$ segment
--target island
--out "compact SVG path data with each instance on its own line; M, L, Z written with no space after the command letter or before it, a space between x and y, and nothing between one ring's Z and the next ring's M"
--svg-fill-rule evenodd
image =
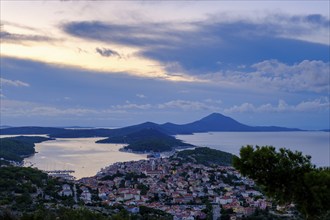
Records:
M128 145L123 148L123 150L133 152L160 152L171 151L178 148L185 148L194 147L193 145L183 142L179 140L172 136L166 134L156 129L152 128L146 128L126 135L122 135L110 137L102 140L97 141L96 143L123 143Z
M201 132L224 132L228 131L245 132L257 131L261 132L286 131L302 131L301 129L272 126L251 126L241 123L230 117L217 113L213 113L199 120L189 123L180 125L168 122L169 123L159 124L151 122L147 122L135 125L114 129L95 128L77 129L42 127L15 127L1 128L0 131L2 135L11 134L46 134L53 138L72 138L95 137L110 137L123 136L146 129L154 129L159 131L168 135L187 134L191 134Z

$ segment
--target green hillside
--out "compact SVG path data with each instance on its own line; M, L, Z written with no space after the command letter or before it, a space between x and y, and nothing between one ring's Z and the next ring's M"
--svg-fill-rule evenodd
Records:
M0 138L0 158L2 158L6 160L10 160L20 162L24 159L24 157L30 156L30 155L35 153L35 143L39 143L44 141L51 140L53 140L49 138L36 136L31 137L25 136L20 136L16 137Z
M161 132L158 130L151 128L147 128L125 135L116 136L101 140L96 143L125 143L129 145L123 149L128 150L143 152L147 151L148 152L152 151L154 152L158 152L171 151L173 148L185 146L192 146L192 145L184 143L180 140L179 140L174 137Z
M230 166L232 165L233 155L229 153L205 147L199 147L192 150L186 150L178 152L170 158L173 159L178 159L190 162L201 164L208 166L212 165L213 164L225 166Z

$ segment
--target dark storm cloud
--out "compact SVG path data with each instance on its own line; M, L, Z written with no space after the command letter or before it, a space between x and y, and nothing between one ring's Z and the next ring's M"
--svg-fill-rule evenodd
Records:
M320 15L297 16L293 17L285 15L273 15L261 23L245 21L235 21L226 23L213 21L183 23L178 25L189 25L193 29L180 29L176 23L150 23L148 24L122 25L92 21L75 22L67 23L63 26L63 30L69 34L78 37L125 45L138 46L142 48L141 55L149 58L158 60L164 63L176 63L190 74L199 74L220 70L232 69L240 65L250 65L265 60L275 59L285 63L292 64L306 60L321 60L325 61L329 60L328 46L326 45L299 40L299 36L309 34L312 29L316 31L323 28L328 24L328 20Z
M154 46L161 45L166 43L167 44L170 39L170 35L172 34L168 28L168 24L162 24L128 25L120 25L95 21L83 21L81 22L74 22L68 23L63 26L64 31L72 35L83 38L98 40L106 42L113 42L126 45L137 46Z

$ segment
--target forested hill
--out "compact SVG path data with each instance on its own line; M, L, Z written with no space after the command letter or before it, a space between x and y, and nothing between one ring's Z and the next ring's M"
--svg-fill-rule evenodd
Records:
M49 140L53 140L50 138L35 136L19 136L17 137L0 138L0 158L7 160L15 161L20 162L24 159L24 157L30 156L30 155L35 153L35 143L38 143Z
M171 151L172 149L185 146L186 147L190 147L193 145L184 143L180 140L179 140L172 136L166 134L156 129L152 128L147 128L131 133L127 135L122 135L110 137L96 142L99 143L125 143L129 144L123 149L142 152L148 151L147 152L153 151L154 152L158 152Z
M201 164L208 166L215 165L227 166L231 166L232 165L233 157L235 156L229 153L218 150L207 148L209 147L199 147L192 150L186 150L180 151L174 154L170 159L174 160L178 160L186 162L190 162L194 163Z

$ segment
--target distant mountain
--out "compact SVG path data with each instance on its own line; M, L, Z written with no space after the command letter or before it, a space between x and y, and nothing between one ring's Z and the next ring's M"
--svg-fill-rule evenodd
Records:
M65 131L66 130L62 128L46 127L28 126L23 126L25 127L14 127L4 128L0 130L0 134L3 135L8 135L25 134L45 134L60 133Z
M94 127L79 126L63 126L65 127L60 127L58 128L72 129L93 129Z
M251 131L298 131L301 129L290 128L271 126L249 126L241 123L229 117L223 115L219 113L213 113L197 121L190 123L182 125L172 124L174 123L168 123L161 125L161 129L162 128L172 134L186 134L206 132L236 131L242 132Z
M146 151L149 152L151 151L156 152L170 151L176 148L185 146L186 147L191 147L194 145L184 143L180 140L179 140L172 136L166 134L154 128L143 128L143 129L130 133L126 135L122 135L110 137L109 138L97 141L97 143L125 143L130 144L123 149L128 150L142 152Z
M150 122L146 122L141 124L120 128L115 129L97 128L89 128L79 129L65 128L43 127L30 126L28 127L18 127L4 128L0 130L0 134L3 135L32 134L46 134L54 138L73 138L96 137L111 137L116 136L125 135L144 129L149 128L153 128L163 132L168 134L168 132L163 130L160 125Z
M240 123L231 118L218 113L214 113L197 121L190 123L182 125L180 125L169 123L163 124L162 127L163 128L168 131L174 134L180 134L204 132L215 131L244 131L251 130L251 127L248 126Z
M167 134L168 132L163 129L162 129L160 125L152 122L146 122L141 124L125 127L116 129L112 129L113 132L111 136L115 136L126 135L137 132L143 130L151 129L159 131Z
M0 125L0 129L9 128L12 126L4 125Z
M103 129L105 128L98 129L67 129L63 128L41 127L13 127L0 129L0 134L4 135L13 134L47 134L51 137L58 138L70 138L93 137L111 137L127 135L145 129L154 129L168 135L185 134L208 132L212 132L237 131L241 132L258 131L301 131L300 129L271 126L249 126L241 123L231 118L218 113L213 113L197 121L190 123L181 125L170 123L166 123L161 125L150 122L146 122L141 124L115 129Z
M157 130L162 131L162 130L159 125L151 122L146 122L141 124L114 129L106 129L102 128L98 129L65 129L65 130L61 132L52 133L51 132L50 137L64 138L73 138L92 137L111 137L122 136L130 134L134 132L140 131L140 130L152 128ZM166 133L168 132L163 132Z

